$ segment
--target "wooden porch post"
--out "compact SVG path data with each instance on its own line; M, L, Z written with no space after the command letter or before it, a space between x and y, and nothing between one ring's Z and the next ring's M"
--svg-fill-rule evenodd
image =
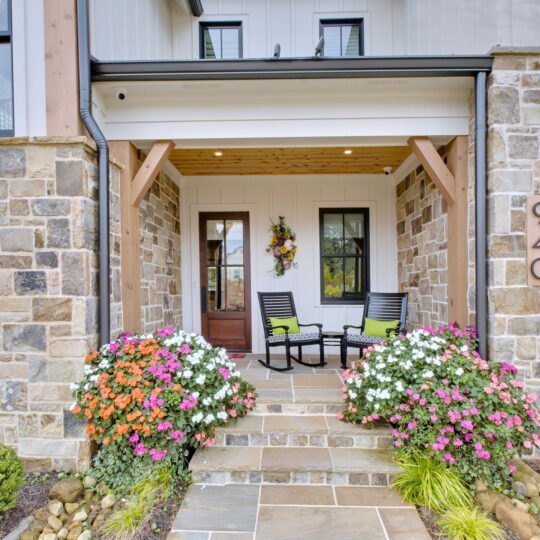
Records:
M120 179L121 233L121 265L123 321L124 330L132 332L141 332L141 306L139 236L139 207L141 202L169 155L175 144L171 141L157 141L139 169L137 170L138 161L137 150L131 142L127 141L110 142L111 155L124 165Z
M461 326L469 325L468 313L468 204L467 189L468 185L467 162L468 136L456 136L448 146L446 165L428 137L413 137L408 140L409 145L442 194L448 205L448 252L447 256L448 266L448 314L449 322L457 321Z

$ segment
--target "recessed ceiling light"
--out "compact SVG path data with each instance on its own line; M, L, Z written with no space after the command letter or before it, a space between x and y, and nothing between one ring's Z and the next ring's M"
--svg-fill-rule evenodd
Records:
M342 152L346 155L348 155L352 154L352 150L351 149L347 149Z
M224 154L220 151L216 151L215 153L214 151L214 156L219 157L220 157Z

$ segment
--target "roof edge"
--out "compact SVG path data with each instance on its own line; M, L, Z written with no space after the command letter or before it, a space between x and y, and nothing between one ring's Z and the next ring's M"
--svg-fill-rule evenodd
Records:
M473 76L477 73L491 71L493 55L463 55L461 56L420 56L333 58L323 57L260 59L207 60L100 61L95 59L92 63L92 78L94 82L115 81L198 80L319 78L359 78L433 76Z

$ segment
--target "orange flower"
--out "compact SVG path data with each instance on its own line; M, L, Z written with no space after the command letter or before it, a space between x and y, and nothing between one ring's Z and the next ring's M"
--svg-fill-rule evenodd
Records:
M96 428L95 424L88 424L86 427L86 433L89 435L93 434L96 432Z
M142 413L138 410L127 414L126 417L126 419L130 422L141 416Z
M129 425L127 424L116 424L116 426L117 434L120 435L126 434L129 430Z
M81 407L78 405L77 405L72 409L72 413L74 414L78 414L81 410Z
M85 415L88 419L92 418L93 415L90 409L88 409L88 408L84 410L84 413Z
M140 402L144 400L146 396L146 395L143 391L138 388L135 388L133 391L132 395L134 400L138 402Z
M110 439L109 437L105 437L103 440L103 444L106 445L108 445L110 443Z
M151 427L149 425L145 424L143 424L142 429L144 434L146 435L150 435L151 433Z
M86 356L85 361L87 363L89 363L97 357L99 353L97 352L99 351L95 350Z

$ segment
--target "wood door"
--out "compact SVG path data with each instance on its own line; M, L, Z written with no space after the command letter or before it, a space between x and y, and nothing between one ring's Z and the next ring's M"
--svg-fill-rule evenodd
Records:
M232 351L251 351L251 308L250 271L249 212L208 212L199 214L200 251L201 317L202 335L214 346L220 346Z

